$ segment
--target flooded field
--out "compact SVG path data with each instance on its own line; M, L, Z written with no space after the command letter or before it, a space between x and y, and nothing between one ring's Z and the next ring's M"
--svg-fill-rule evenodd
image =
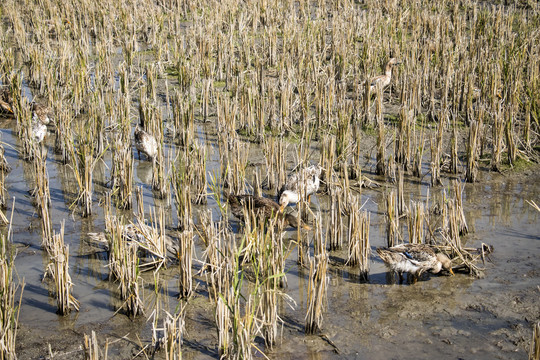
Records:
M456 2L300 1L197 2L184 0L99 2L7 0L0 7L0 186L2 359L210 359L215 358L332 359L525 359L535 344L533 329L540 320L540 135L540 8L534 4L463 1ZM407 268L403 277L384 263L377 251L399 251L399 244L412 244L399 255ZM452 260L449 268L432 263L441 254ZM294 173L298 179L296 188L286 179Z
M539 183L535 167L520 174L497 175L483 174L484 179L478 184L465 186L464 197L466 216L472 231L464 240L468 246L478 247L482 242L495 246L495 250L486 266L485 276L479 280L461 272L454 276L426 276L414 284L399 284L376 255L371 256L368 280L361 280L357 270L345 265L347 251L330 252L328 276L328 298L324 313L321 335L304 336L308 269L297 266L295 248L286 261L288 287L284 291L295 302L282 300L279 305L283 337L267 356L280 359L315 358L395 358L417 359L438 356L445 358L524 358L530 338L532 322L539 313L539 265L537 257L540 252L538 212L525 201L538 195ZM48 357L50 345L55 358L82 358L82 335L95 329L101 342L110 341L109 358L129 359L152 340L151 323L144 317L129 319L126 315L116 313L122 302L118 298L118 285L108 281L107 254L88 245L86 233L105 230L102 209L96 203L94 216L83 218L69 211L70 177L64 166L55 162L51 150L48 167L52 202L51 213L55 229L65 220L65 241L70 246L72 278L75 296L81 303L80 311L64 317L56 314L56 305L46 281L41 281L48 261L40 248L41 238L40 224L28 193L34 181L27 164L7 145L18 146L10 128L3 128L2 137L6 145L6 157L13 168L6 182L7 189L16 199L12 225L13 240L18 252L15 264L18 276L26 283L21 307L18 352L22 358ZM197 276L195 294L188 301L184 339L184 358L217 358L217 338L213 315L214 309L208 299L204 277ZM174 313L178 303L177 269L172 265L157 279L160 289L157 296L152 273L143 274L142 293L147 315L158 300L162 308ZM371 215L370 243L372 248L386 245L383 190L362 190L362 202ZM135 182L144 188L144 198L148 206L164 206L162 201L154 199L147 183L148 162L135 160ZM405 192L414 200L425 199L428 185L411 178L405 181ZM320 194L313 201L313 208L328 214L328 196ZM290 242L296 237L296 230L289 228L285 237ZM175 221L172 208L167 208L170 216L167 226L172 228ZM210 196L208 205L219 218L219 212ZM204 246L199 239L196 252L199 260ZM209 161L206 169L219 168L219 163ZM231 216L231 224L238 232L238 222ZM96 197L107 189L96 186ZM256 338L256 345L263 350L265 344ZM209 159L213 158L212 145L209 141ZM431 197L445 189L432 190ZM200 269L200 263L195 261L194 269Z

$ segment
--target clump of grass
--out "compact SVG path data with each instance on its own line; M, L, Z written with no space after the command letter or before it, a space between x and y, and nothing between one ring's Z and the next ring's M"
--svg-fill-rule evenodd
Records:
M42 246L47 248L49 243L52 241L52 225L49 208L50 208L51 202L49 186L49 178L47 170L47 162L41 153L34 157L33 164L35 175L35 186L33 192L34 200L40 216L42 228Z
M100 354L104 354L103 359L107 359L108 348L109 342L107 341L104 348L102 352L100 347L94 330L93 329L89 337L86 333L84 336L84 341L83 343L85 360L100 360Z
M366 280L369 272L369 259L371 252L369 240L370 216L367 211L360 211L361 206L357 197L354 200L350 202L349 219L349 235L348 233L349 243L347 264L355 267L359 267L360 271L360 277Z
M331 251L340 250L343 245L344 227L343 220L343 216L344 211L343 206L343 191L340 187L332 185L333 186L329 186L330 208L330 213L328 218L327 235L329 250Z
M425 219L426 213L424 205L422 202L417 202L411 201L411 204L408 219L408 224L409 242L413 244L419 244L424 243L425 235Z
M8 173L11 171L11 167L5 157L5 152L4 145L0 140L0 172L4 173Z
M200 214L203 236L207 245L206 249L203 253L203 265L201 272L205 275L209 298L216 304L221 294L225 294L231 285L232 267L230 259L232 252L236 247L236 241L234 236L223 222L219 222L216 227L212 221L211 212L204 212Z
M136 224L130 224L127 228L123 226L122 235L135 243L129 246L144 250L147 260L140 266L141 270L152 269L156 272L162 267L166 267L168 256L167 251L174 251L172 241L165 233L165 228L164 209L161 207L154 211L150 210L150 226L138 217Z
M113 138L112 147L111 187L114 197L115 205L120 209L127 210L132 208L133 204L133 158L132 154L129 113L129 104L123 96L121 100L119 125L118 130Z
M77 199L73 202L72 207L77 204L82 207L81 215L86 218L92 214L93 175L93 171L103 155L103 152L98 154L96 150L96 145L90 121L79 127L77 132L78 136L78 144L76 147L73 139L70 139L69 147L70 155L71 165L78 189L78 194Z
M14 257L11 248L11 243L5 235L1 233L0 238L0 330L0 358L8 360L16 359L16 341L20 307L24 286L24 281L17 285L13 282L14 266ZM17 292L20 292L18 303L16 298ZM8 236L12 232L8 231Z
M305 319L306 323L305 330L306 334L316 334L321 328L324 308L327 300L327 279L328 257L322 239L322 224L319 218L315 218L315 242L314 257L309 258L310 268L308 282L307 305L308 307Z
M399 221L399 215L397 203L397 197L396 192L393 190L385 195L386 201L386 224L387 242L387 246L390 247L397 245L400 238Z
M423 130L420 137L420 138L416 147L415 148L412 171L413 176L415 176L419 178L421 178L422 170L422 162L424 151L424 135Z
M143 311L143 304L139 294L139 259L137 255L137 246L133 242L129 243L127 238L123 234L123 224L117 217L107 213L105 216L107 236L109 244L109 273L111 280L119 282L120 293L120 297L124 302L123 307L128 315L136 316Z
M387 174L386 161L386 152L385 133L385 129L383 117L382 100L382 94L379 86L377 90L376 110L377 126L378 130L377 135L377 152L376 173L379 175L384 176Z
M172 166L170 180L173 191L173 196L176 207L178 222L178 227L182 229L187 229L190 227L192 215L192 199L190 189L190 187L185 185L188 183L185 166L187 165L182 161L180 162L174 161ZM182 155L181 159L184 159Z
M491 169L494 171L499 171L500 169L502 152L504 143L503 145L504 119L503 117L504 115L500 105L495 112L492 127L492 139L493 144L492 148L491 165Z
M306 325L305 330L306 334L314 334L320 330L322 322L324 305L326 301L327 287L327 282L326 275L328 263L328 259L325 254L322 254L310 259L310 265L308 289L308 293L307 298L308 308L306 316Z
M194 105L189 96L181 94L178 90L175 90L174 96L172 98L173 131L173 137L178 139L178 144L183 147L188 147L192 144L194 137L194 126L195 122Z
M155 345L155 350L164 349L165 353L163 357L167 360L178 360L182 359L182 349L183 337L185 330L185 305L179 305L179 312L173 315L166 311L165 312L166 316L163 320L163 324L162 329L154 329L154 333L157 330L161 330L162 336L157 341Z
M280 288L284 287L286 283L285 268L285 257L283 243L283 232L278 218L273 218L266 221L266 233L264 230L264 223L260 222L258 227L261 231L257 235L257 243L258 251L252 257L256 274L256 286L260 286L261 295L258 299L258 308L259 319L262 329L262 335L265 340L266 346L270 348L277 342L278 334L278 324L283 322L279 315L279 300L282 295L287 301L293 299L280 292Z
M286 164L285 158L286 150L286 145L282 137L275 138L272 136L266 136L263 141L263 151L267 170L265 182L269 189L280 189L281 186L285 184L286 178L286 172L285 174Z
M231 326L230 317L230 311L223 297L219 297L216 304L215 314L215 318L218 335L218 349L220 358L228 356L230 352L231 344L231 336L229 330Z
M32 120L32 115L27 98L19 94L14 107L14 111L19 131L18 131L22 144L21 154L24 160L30 161L34 159L37 153L42 150L39 140L33 132L38 130L34 125L36 121Z
M399 216L406 214L407 214L408 211L405 200L404 181L404 173L403 168L402 166L398 166L397 173L398 174L397 179L398 177L397 186L397 191L396 195L397 199L397 207Z
M457 174L458 172L459 159L458 156L458 136L456 120L456 116L452 116L452 127L451 146L450 165L449 172L452 174Z
M67 164L71 162L70 155L71 155L70 148L72 141L71 139L73 135L72 133L71 124L74 117L71 108L64 106L58 105L56 111L55 143L55 153L60 154L62 163Z
M53 279L58 308L57 312L61 315L66 315L70 313L72 308L79 312L80 302L72 296L72 290L73 284L69 272L69 246L64 244L64 222L62 222L60 232L57 234L53 234L50 246L47 250L50 257L50 262L45 273Z
M401 108L399 119L398 129L397 133L398 135L397 142L395 150L395 160L397 163L402 165L404 170L406 171L409 169L411 160L411 145L413 137L411 131L411 127L415 125L413 124L414 114L414 110L408 110L405 106Z
M467 149L467 162L466 173L465 177L466 181L471 183L476 182L478 175L478 166L477 162L478 150L478 137L482 127L482 123L473 120L470 126L468 142Z
M9 221L4 212L6 210L7 206L7 198L6 189L4 185L5 183L5 176L4 172L0 170L0 226L9 224Z
M184 164L191 164L186 167L189 183L194 187L195 194L194 203L199 205L206 204L207 200L206 196L207 194L206 160L207 156L206 147L202 146L198 142L194 142L192 149L189 153L185 152L185 159Z
M180 297L187 298L191 296L193 289L193 280L192 271L194 236L193 230L189 229L186 229L181 233L179 241L180 243L179 250L177 256L178 256L180 273L179 282Z
M441 168L442 142L442 138L444 127L444 119L441 113L436 134L430 138L431 158L430 168L431 174L431 186L438 186L442 185L441 176Z
M534 326L533 334L530 347L528 360L539 360L540 358L540 322L536 322Z

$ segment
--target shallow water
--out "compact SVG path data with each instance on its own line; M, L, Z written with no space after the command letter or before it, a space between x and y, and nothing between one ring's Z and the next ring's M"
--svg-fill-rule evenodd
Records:
M540 234L539 213L524 201L532 198L538 203L539 178L533 168L522 174L505 176L482 173L483 179L477 184L465 186L464 199L467 220L471 233L464 238L468 246L479 247L482 241L495 247L483 279L475 279L465 274L425 277L415 284L397 284L378 257L372 256L368 281L361 281L356 270L344 265L347 255L345 250L330 253L328 300L320 335L304 336L308 269L300 269L296 263L297 253L293 251L286 262L288 286L285 291L297 303L291 308L284 299L280 305L280 315L283 320L283 339L266 355L278 359L367 358L372 359L470 358L491 359L524 358L534 322L540 314L540 303L536 300L540 294ZM109 358L126 359L139 352L139 344L147 345L151 338L151 322L144 317L133 320L116 311L121 304L118 298L117 285L107 280L107 254L88 247L84 234L104 230L103 210L98 203L107 189L102 186L109 174L110 157L95 171L94 215L83 220L76 209L70 210L76 188L70 168L56 161L52 150L54 137L50 131L46 141L52 205L51 214L54 229L58 232L61 222L65 220L65 241L70 247L70 270L74 287L74 295L81 303L80 311L64 317L56 315L56 302L42 279L47 260L40 248L41 236L40 222L28 191L33 188L32 165L19 159L13 119L0 119L7 160L13 168L5 180L9 197L16 197L12 223L13 241L18 249L16 264L17 274L25 283L20 315L20 327L17 350L21 359L39 358L48 355L47 344L62 358L82 358L79 348L84 335L95 329L101 341L110 340ZM217 341L212 306L208 301L203 278L196 277L197 288L187 310L184 355L187 359L217 358ZM143 275L146 315L150 314L156 302L173 313L177 304L177 280L174 267L162 272L157 282L162 287L155 292L154 279L150 273ZM372 249L386 244L383 189L362 190L361 202L371 215L370 241ZM150 189L151 165L138 159L135 154L135 182L143 187L145 207L164 206L167 210L167 227L174 227L177 222L174 207L154 198ZM207 174L219 173L219 155L211 127L200 124L197 128L198 139L208 150ZM429 188L427 176L421 184L414 178L406 178L405 190L412 200L424 200ZM312 209L322 209L324 225L328 198L320 194L312 201ZM254 164L263 162L260 149L251 143ZM207 206L213 209L214 221L220 217L215 200L209 196ZM445 188L429 189L431 200L436 199ZM203 247L200 240L196 240L196 254L200 260ZM297 232L289 230L285 238L295 239ZM368 170L374 165L371 161L366 164L366 175L373 177ZM256 347L265 348L261 338L256 338ZM6 214L10 216L12 209L11 201ZM194 260L195 271L201 264ZM206 207L196 206L195 213ZM231 219L235 230L237 221Z

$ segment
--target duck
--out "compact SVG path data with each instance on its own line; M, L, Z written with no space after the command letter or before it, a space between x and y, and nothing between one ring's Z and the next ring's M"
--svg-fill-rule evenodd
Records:
M403 282L403 273L409 273L416 279L426 271L436 274L444 269L452 275L454 275L451 261L444 253L436 253L431 246L424 244L411 244L407 243L394 246L389 248L381 247L376 249L377 253L389 269L399 274L400 282Z
M280 205L274 201L268 198L251 195L238 195L228 194L224 192L224 196L229 204L232 214L241 221L245 221L244 210L245 207L250 208L252 207L256 215L260 214L266 219L276 217L287 225L296 228L301 227L306 230L310 230L311 228L300 220L295 216L291 214L285 214L280 209Z
M319 165L312 165L297 172L292 173L288 178L285 184L280 191L279 202L280 208L280 212L283 212L284 208L290 203L295 204L300 201L304 185L308 203L311 201L311 195L317 192L320 186L320 178L323 168Z
M147 132L138 124L135 129L134 134L135 146L137 150L139 158L140 160L140 152L144 153L154 164L157 158L158 152L158 145L155 137Z
M47 133L47 128L45 124L44 124L39 120L33 119L31 125L32 136L32 140L37 144L41 143Z
M12 105L13 103L13 99L9 90L7 87L3 87L5 88L0 89L0 108L3 112L7 112L8 113L13 114L13 110Z
M38 121L45 125L49 124L51 120L50 118L52 113L51 109L47 106L39 103L33 102L31 104L31 108L33 115L33 119L34 121Z
M393 66L400 63L396 58L390 58L388 62L386 63L385 68L385 74L373 77L370 81L370 93L374 93L379 85L383 89L389 85L391 81Z

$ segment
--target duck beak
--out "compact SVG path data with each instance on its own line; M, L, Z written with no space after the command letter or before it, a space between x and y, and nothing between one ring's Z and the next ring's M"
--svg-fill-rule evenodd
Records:
M281 205L280 204L279 213L283 213L284 209L285 209L285 205Z
M0 106L12 114L14 113L11 107L8 103L1 100L0 101Z
M305 230L309 230L307 231L311 230L311 227L306 224L302 224L302 228Z
M452 269L451 267L449 270L449 272L451 275L455 275L455 274Z

